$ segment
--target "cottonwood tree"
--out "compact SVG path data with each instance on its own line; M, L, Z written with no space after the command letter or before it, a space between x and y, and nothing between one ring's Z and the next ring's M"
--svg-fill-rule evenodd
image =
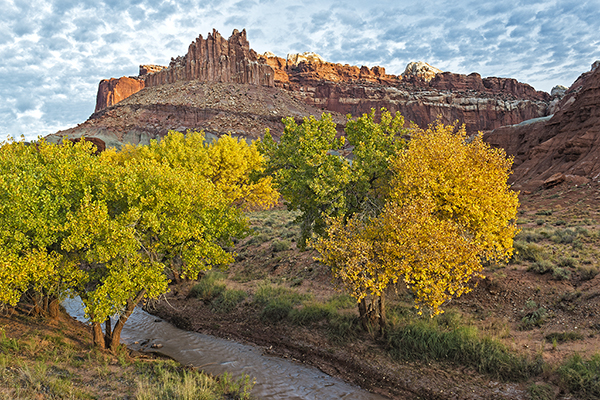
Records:
M425 129L413 127L408 149L399 151L391 162L392 177L383 210L378 216L366 217L357 214L347 221L339 217L328 219L327 235L318 239L316 245L321 261L332 267L333 273L358 301L373 295L378 299L379 323L382 330L385 325L384 291L390 285L401 282L413 292L417 308L427 308L432 315L439 314L444 303L469 291L468 281L482 272L482 260L507 260L512 254L513 237L517 231L515 220L518 203L517 193L511 190L507 183L512 163L502 149L494 149L482 141L481 134L469 141L463 127L446 126L438 122Z
M254 147L230 137L208 144L204 143L202 134L190 134L188 139L173 132L165 140L147 147L127 147L124 152L109 151L95 158L91 145L83 143L55 146L42 141L33 148L19 143L6 144L0 151L0 183L7 191L0 204L6 210L14 211L18 218L11 218L4 212L0 218L0 238L5 246L0 251L0 262L7 267L0 276L3 302L14 304L28 290L49 291L59 297L69 292L80 296L93 326L95 345L117 349L123 326L138 303L145 298L155 298L168 290L169 274L176 260L178 274L195 280L201 271L231 262L234 256L227 250L233 238L244 236L249 230L240 206L246 203L239 197L248 194L254 206L267 206L276 200L278 194L271 189L269 180L251 182L248 177L262 162ZM220 152L226 156L206 167L211 152ZM117 314L118 318L113 329L109 316ZM105 333L100 327L105 322Z
M285 127L279 142L274 141L268 130L258 149L266 159L265 173L273 177L275 185L284 198L288 209L302 211L297 220L301 227L300 247L304 247L313 234L324 235L327 217L341 217L344 222L357 213L377 214L381 211L391 176L389 162L392 156L406 146L402 137L405 133L403 117L399 114L394 115L382 108L379 122L375 121L375 110L354 120L348 118L344 136L339 135L330 114L323 114L321 118L306 117L300 125L292 118L282 119ZM352 149L352 160L341 155L345 149Z

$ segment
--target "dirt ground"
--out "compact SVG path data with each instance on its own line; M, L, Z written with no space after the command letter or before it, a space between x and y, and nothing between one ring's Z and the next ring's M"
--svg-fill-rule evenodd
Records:
M600 219L600 185L596 183L577 185L568 182L553 188L522 194L518 223L522 230L514 242L526 247L531 245L536 252L528 259L522 255L509 265L492 265L485 267L485 279L478 279L472 292L452 301L446 308L460 313L481 331L500 340L513 351L534 356L542 356L549 366L557 365L573 354L591 355L600 349L600 274L598 226ZM529 399L528 386L534 383L550 384L556 398L576 398L564 392L552 371L538 376L535 382L500 382L466 367L443 363L397 362L390 357L376 334L362 333L358 339L342 344L331 341L323 331L284 323L270 323L263 321L249 299L230 313L215 313L207 303L189 296L192 282L183 283L172 287L167 300L149 305L149 310L183 328L261 346L265 352L316 366L325 372L391 398L464 399ZM252 221L257 228L258 240L251 238L239 243L237 260L227 272L227 287L253 293L260 282L268 281L311 294L316 300L325 299L335 293L329 270L313 260L315 253L311 251L300 252L296 250L290 220L278 220L267 212L256 214ZM534 260L551 264L557 273L536 273ZM570 234L563 242L555 235ZM283 250L277 250L276 242L282 245Z

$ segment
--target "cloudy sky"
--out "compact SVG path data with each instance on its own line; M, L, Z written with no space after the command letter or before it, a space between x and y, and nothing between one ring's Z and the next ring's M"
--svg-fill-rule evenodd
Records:
M307 0L303 1L279 0L150 0L0 0L0 141L8 136L33 138L71 127L86 120L94 110L98 82L104 78L137 75L139 64L167 65L171 57L186 54L188 45L200 34L205 36L214 28L227 38L234 29L246 28L251 47L260 53L270 51L283 58L289 53L314 51L329 61L369 66L380 65L389 73L401 74L409 61L423 60L445 71L461 73L479 72L483 76L512 77L547 92L556 84L568 86L596 60L600 58L600 0L547 1L479 0L418 1L412 0Z

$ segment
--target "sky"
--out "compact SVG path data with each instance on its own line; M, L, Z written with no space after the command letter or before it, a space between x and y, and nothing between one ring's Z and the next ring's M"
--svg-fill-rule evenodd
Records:
M401 74L410 61L424 61L442 70L467 74L475 71L482 75L514 78L548 92L556 85L569 86L600 57L600 1L470 0L431 1L427 0L307 0L303 1L279 0L149 0L0 0L0 141L8 137L34 139L84 122L94 111L98 82L106 78L137 75L140 64L168 65L170 58L185 54L190 43L201 34L205 37L214 27L227 39L234 29L246 29L250 46L260 53L270 51L283 58L289 53L315 52L328 61L352 65L383 66L390 74Z

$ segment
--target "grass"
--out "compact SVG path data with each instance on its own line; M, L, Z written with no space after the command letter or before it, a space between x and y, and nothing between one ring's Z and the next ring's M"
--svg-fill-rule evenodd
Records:
M388 350L391 356L398 360L445 361L472 367L478 371L506 380L522 380L541 372L543 360L537 359L531 360L526 357L513 353L497 340L481 334L476 327L464 324L459 316L455 315L441 316L430 319L408 320L391 328L387 334L386 338Z
M586 359L577 354L568 359L566 363L559 368L558 371L562 384L566 386L570 391L582 399L596 399L600 398L600 352Z
M261 319L267 322L278 322L288 317L293 308L299 305L305 300L309 300L311 296L307 294L302 294L288 288L281 286L276 286L266 282L258 286L254 298L254 303L262 308L261 315Z
M206 302L209 302L221 294L226 288L223 282L224 277L222 273L218 271L211 270L206 272L206 273L194 287L190 291L190 295Z
M205 303L210 304L213 310L219 312L230 312L234 310L238 304L245 300L247 296L246 292L242 290L227 289L224 279L224 275L219 271L208 271L202 278L190 291L190 295L204 301Z
M546 341L550 343L565 343L571 341L581 340L585 338L581 333L577 332L556 332L545 335Z
M200 373L196 370L183 368L174 362L162 362L149 367L142 377L136 380L137 386L136 400L202 400L235 399L243 400L250 399L250 391L254 384L246 374L238 379L232 379L230 375L226 373L216 378Z
M44 330L53 332L45 333L31 329L18 337L8 337L0 327L0 399L21 400L36 398L66 399L128 398L141 400L148 399L205 399L210 400L233 399L248 400L254 383L246 374L236 380L226 374L216 377L210 376L194 369L186 368L171 360L149 359L130 359L127 350L122 350L116 354L103 353L80 341L81 335L87 335L80 326L73 333L66 329L66 336L56 328L44 326ZM44 325L44 320L35 322Z

